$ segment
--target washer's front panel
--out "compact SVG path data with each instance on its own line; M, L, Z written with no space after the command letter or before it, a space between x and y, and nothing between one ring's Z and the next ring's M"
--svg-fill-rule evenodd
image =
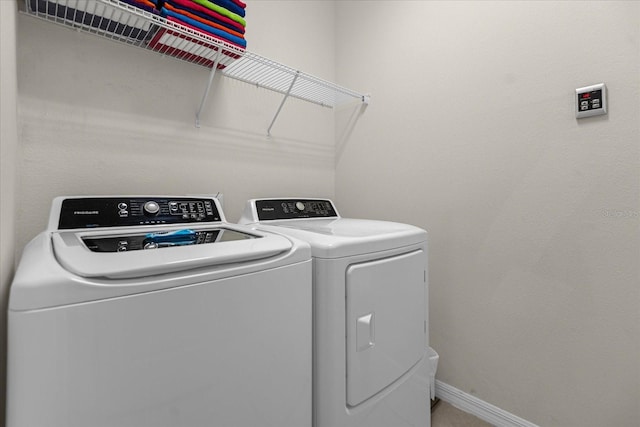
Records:
M43 310L9 311L9 322L7 427L187 427L222 426L245 427L271 426L311 427L311 321L311 260L302 263L229 278L161 291Z
M358 405L391 384L414 366L423 357L425 350L425 329L426 299L425 270L424 266L425 254L421 249L406 254L350 265L346 273L347 367L346 371L347 395L347 405L351 407Z

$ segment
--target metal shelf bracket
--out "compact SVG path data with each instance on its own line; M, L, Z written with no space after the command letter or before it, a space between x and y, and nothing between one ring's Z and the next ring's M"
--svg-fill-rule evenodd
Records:
M211 69L209 76L208 83L202 98L198 109L196 113L195 124L196 128L200 128L200 116L205 102L208 97L215 75L217 69L219 64L222 53L222 49L218 48L214 64Z
M271 129L277 118L283 106L287 99L290 95L291 91L295 84L300 74L300 71L296 71L296 72L289 87L278 108L275 115L272 120L270 125L267 130L267 135L271 137Z

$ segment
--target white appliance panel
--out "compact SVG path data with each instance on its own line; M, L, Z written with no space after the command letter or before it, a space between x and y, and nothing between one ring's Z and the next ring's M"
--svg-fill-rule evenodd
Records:
M426 427L430 426L428 383L428 365L426 356L422 357L419 362L381 391L356 406L347 405L346 374L347 367L346 360L347 347L346 336L346 272L350 265L383 258L399 256L407 253L407 249L395 249L380 253L373 257L369 254L339 259L321 259L317 258L313 260L314 279L314 374L313 378L314 400L314 426L321 427L341 426L346 427ZM411 248L426 253L425 244Z
M360 404L394 382L421 360L425 351L425 322L426 304L424 268L425 254L421 249L407 254L355 264L348 267L346 272L347 366L346 376L347 388L347 405L354 406ZM423 319L422 323L415 319Z
M251 274L130 296L40 310L9 312L9 354L7 425L11 427L200 427L209 425L243 427L296 427L311 424L311 289L308 283L311 272L311 260L294 265ZM277 301L287 301L285 311Z

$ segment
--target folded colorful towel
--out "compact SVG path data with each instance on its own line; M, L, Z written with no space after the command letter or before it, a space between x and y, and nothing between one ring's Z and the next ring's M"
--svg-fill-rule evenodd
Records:
M239 15L232 12L227 9L207 0L193 0L193 2L197 3L206 8L216 12L233 20L239 23L243 26L246 26L246 22L243 17L239 16Z
M240 6L232 1L233 0L208 0L213 3L218 5L229 10L231 12L235 13L241 17L245 17L245 8Z
M165 1L165 7L170 10L172 10L177 13L181 13L194 19L194 15L201 19L196 20L203 20L207 23L212 26L229 32L240 37L244 37L245 29L240 24L233 22L237 25L231 25L227 22L213 17L214 12L208 11L212 13L206 13L196 9L183 6L172 1ZM200 5L194 4L196 6Z
M229 18L190 0L165 0L165 3L168 3L178 7L187 9L191 12L193 10L204 13L216 20L216 22L226 26L232 28L236 31L243 33L245 26Z
M226 32L234 36L244 39L244 35L240 33L226 27L218 24L212 21L205 17L204 18L196 14L191 13L188 11L176 8L169 3L165 3L165 7L168 11L172 11L178 14L180 14L206 25L213 27Z
M245 50L247 44L246 40L235 36L225 31L220 30L204 24L185 16L163 8L162 11L167 17L170 20L186 26L199 31L203 31L208 34L214 37L230 43Z

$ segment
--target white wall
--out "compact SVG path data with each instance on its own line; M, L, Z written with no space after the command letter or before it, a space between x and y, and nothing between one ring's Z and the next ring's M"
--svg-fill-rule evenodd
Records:
M640 154L640 2L417 2L339 1L337 9L337 78L339 83L372 93L372 103L358 120L350 137L337 148L336 199L343 215L389 219L418 225L430 231L431 341L440 356L438 379L541 426L640 426ZM577 121L574 115L574 88L601 82L608 84L609 115Z
M226 78L217 76L198 129L193 124L209 73L207 69L54 25L21 15L19 19L18 45L20 145L19 149L18 192L21 196L17 222L18 251L45 226L51 199L58 195L87 194L173 194L223 192L227 218L237 220L247 198L279 194L311 194L325 197L334 195L333 111L294 99L287 101L272 130L273 139L267 139L266 131L282 99L281 95ZM247 47L252 51L326 79L334 78L333 2L256 1L247 6Z
M0 370L0 390L4 390L6 375L6 312L7 296L14 269L15 235L14 231L15 189L15 173L16 149L18 140L17 133L17 85L16 62L16 26L17 10L15 2L0 1L0 152L0 314ZM0 425L4 425L4 415L5 405L4 398L0 398Z

